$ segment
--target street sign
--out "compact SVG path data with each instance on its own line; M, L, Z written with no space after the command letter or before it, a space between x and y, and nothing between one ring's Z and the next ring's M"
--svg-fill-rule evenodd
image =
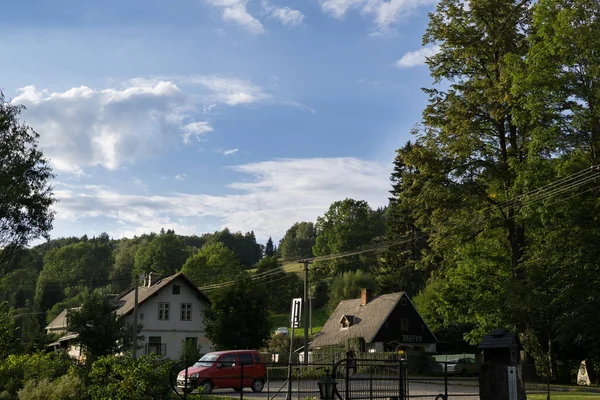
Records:
M302 298L294 298L293 300L292 298L291 319L290 324L292 328L299 328L300 326L301 310L302 302Z

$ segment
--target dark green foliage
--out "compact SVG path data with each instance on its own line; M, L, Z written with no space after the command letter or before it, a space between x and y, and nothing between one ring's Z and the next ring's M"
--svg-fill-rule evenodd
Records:
M352 271L346 272L339 276L333 279L329 289L330 297L329 295L328 311L333 312L341 300L354 299L361 297L361 289L365 288L369 289L373 292L377 292L377 285L376 280L373 276L366 274L359 270L355 272Z
M382 222L383 212L379 211L374 212L366 201L360 201L352 199L346 199L342 201L334 202L324 216L318 218L316 226L317 238L313 250L314 256L322 256L349 251L354 251L374 243L374 239L385 234L385 227ZM317 271L316 276L334 276L347 271L355 271L359 269L370 271L376 262L376 258L371 254L364 254L314 263Z
M29 381L37 381L45 378L51 381L67 373L73 362L66 354L37 352L32 354L12 355L0 362L0 393L6 392L11 399L16 399L18 391L22 389L25 383Z
M186 261L181 270L193 283L200 287L212 284L225 282L234 278L241 270L238 259L234 253L221 242L209 242L202 247L196 254L192 256Z
M262 250L260 245L256 242L256 238L253 231L243 234L240 232L232 233L226 228L222 231L208 235L204 235L207 239L207 243L221 242L228 248L238 257L239 263L247 268L250 268L262 258Z
M50 208L55 201L49 181L54 177L48 162L44 157L42 152L38 147L39 135L18 119L24 107L7 102L2 92L0 92L0 273L5 274L9 269L9 262L14 251L25 246L33 239L41 237L47 238L52 226L54 213Z
M274 256L276 251L271 237L270 236L265 246L264 254L266 257L270 257Z
M268 296L261 285L252 281L248 276L240 275L236 284L219 289L215 294L211 296L212 308L206 310L204 314L206 329L206 334L218 350L231 349L258 349L262 347L270 335L270 326L268 316Z
M162 359L155 355L145 355L134 361L129 357L115 356L104 356L94 362L89 373L87 385L87 394L90 400L118 399L125 400L167 399L171 390L169 373L172 366L172 362Z
M60 377L51 382L47 377L40 380L31 380L26 382L23 388L19 391L18 396L19 400L78 400L82 398L84 388L82 380L78 376L69 374Z
M285 260L295 260L313 257L313 247L316 242L317 233L314 224L311 222L300 222L295 224L290 228L289 228L278 246L277 251L281 253L281 257Z
M171 229L156 236L149 242L140 246L137 250L134 257L134 276L145 274L153 273L160 277L170 276L180 269L191 254L191 251L181 238L175 234Z
M6 301L5 302L0 303L0 359L5 359L9 355L16 352L18 348L18 343L16 339L16 330L14 318Z
M37 282L35 301L42 311L48 309L58 302L75 296L86 288L96 288L106 285L109 272L113 263L112 250L108 245L82 241L78 243L71 244L48 251L44 258L44 267Z
M81 345L89 359L93 360L101 356L120 353L131 350L132 342L132 338L131 334L132 328L123 318L118 318L114 310L115 307L110 297L105 295L98 291L96 291L84 297L82 305L80 309L71 310L67 316L68 323L70 331L78 334L77 342Z

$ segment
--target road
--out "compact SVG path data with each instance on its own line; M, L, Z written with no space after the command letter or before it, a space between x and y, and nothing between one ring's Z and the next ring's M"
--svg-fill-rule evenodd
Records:
M351 398L357 400L369 399L372 391L375 398L386 399L397 396L398 390L398 381L374 381L373 386L367 381L352 381L350 388L352 394ZM424 381L410 381L408 394L410 398L433 400L439 394L444 394L444 385L443 381L428 382ZM247 387L242 394L245 399L273 399L284 400L287 395L287 384L283 381L268 381L262 393L254 393ZM450 400L479 400L479 389L476 385L476 380L470 381L463 384L456 384L459 382L448 382L448 392ZM292 400L305 400L309 398L320 399L317 381L313 381L295 381L292 387ZM215 389L212 394L220 396L239 398L241 394L230 389ZM338 389L343 395L345 383L341 380L338 384Z

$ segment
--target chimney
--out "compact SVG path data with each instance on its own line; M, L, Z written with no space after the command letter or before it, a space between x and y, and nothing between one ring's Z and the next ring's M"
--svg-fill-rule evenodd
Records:
M370 289L366 288L362 288L361 291L361 305L366 305L372 298L372 292Z
M152 273L151 271L148 275L148 282L147 286L148 288L152 286L153 282L152 281Z

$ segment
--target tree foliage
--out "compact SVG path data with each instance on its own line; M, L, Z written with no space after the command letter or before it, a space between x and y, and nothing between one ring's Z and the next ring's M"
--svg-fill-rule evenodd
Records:
M206 310L204 314L207 336L215 346L217 350L240 348L249 349L258 349L262 347L270 334L270 326L268 316L268 297L261 285L254 282L247 276L241 274L237 283L220 289L211 297L212 307Z
M267 257L271 257L275 255L276 251L271 237L270 236L265 246L264 255Z
M194 255L186 261L181 270L192 282L198 286L203 286L227 281L233 279L241 270L238 259L234 253L230 250L221 242L214 242L206 244Z
M330 312L334 311L341 300L354 299L361 297L361 289L365 288L371 290L372 292L376 292L378 288L375 277L364 273L359 270L357 271L353 271L345 272L341 275L333 279L329 289L330 295L329 302L327 307Z
M25 107L8 103L0 90L0 272L6 272L7 263L14 249L23 247L33 239L41 237L48 238L54 216L51 206L55 201L49 181L54 177L48 162L44 157L42 152L38 147L39 135L29 127L20 121L19 116Z
M152 240L138 248L134 257L134 275L154 273L162 277L172 275L181 268L189 256L190 252L184 241L171 230L164 232L163 230L160 234L155 236Z
M316 242L317 233L314 224L311 222L300 222L295 224L287 230L279 245L278 249L281 253L281 257L285 260L294 260L313 257L313 247Z

